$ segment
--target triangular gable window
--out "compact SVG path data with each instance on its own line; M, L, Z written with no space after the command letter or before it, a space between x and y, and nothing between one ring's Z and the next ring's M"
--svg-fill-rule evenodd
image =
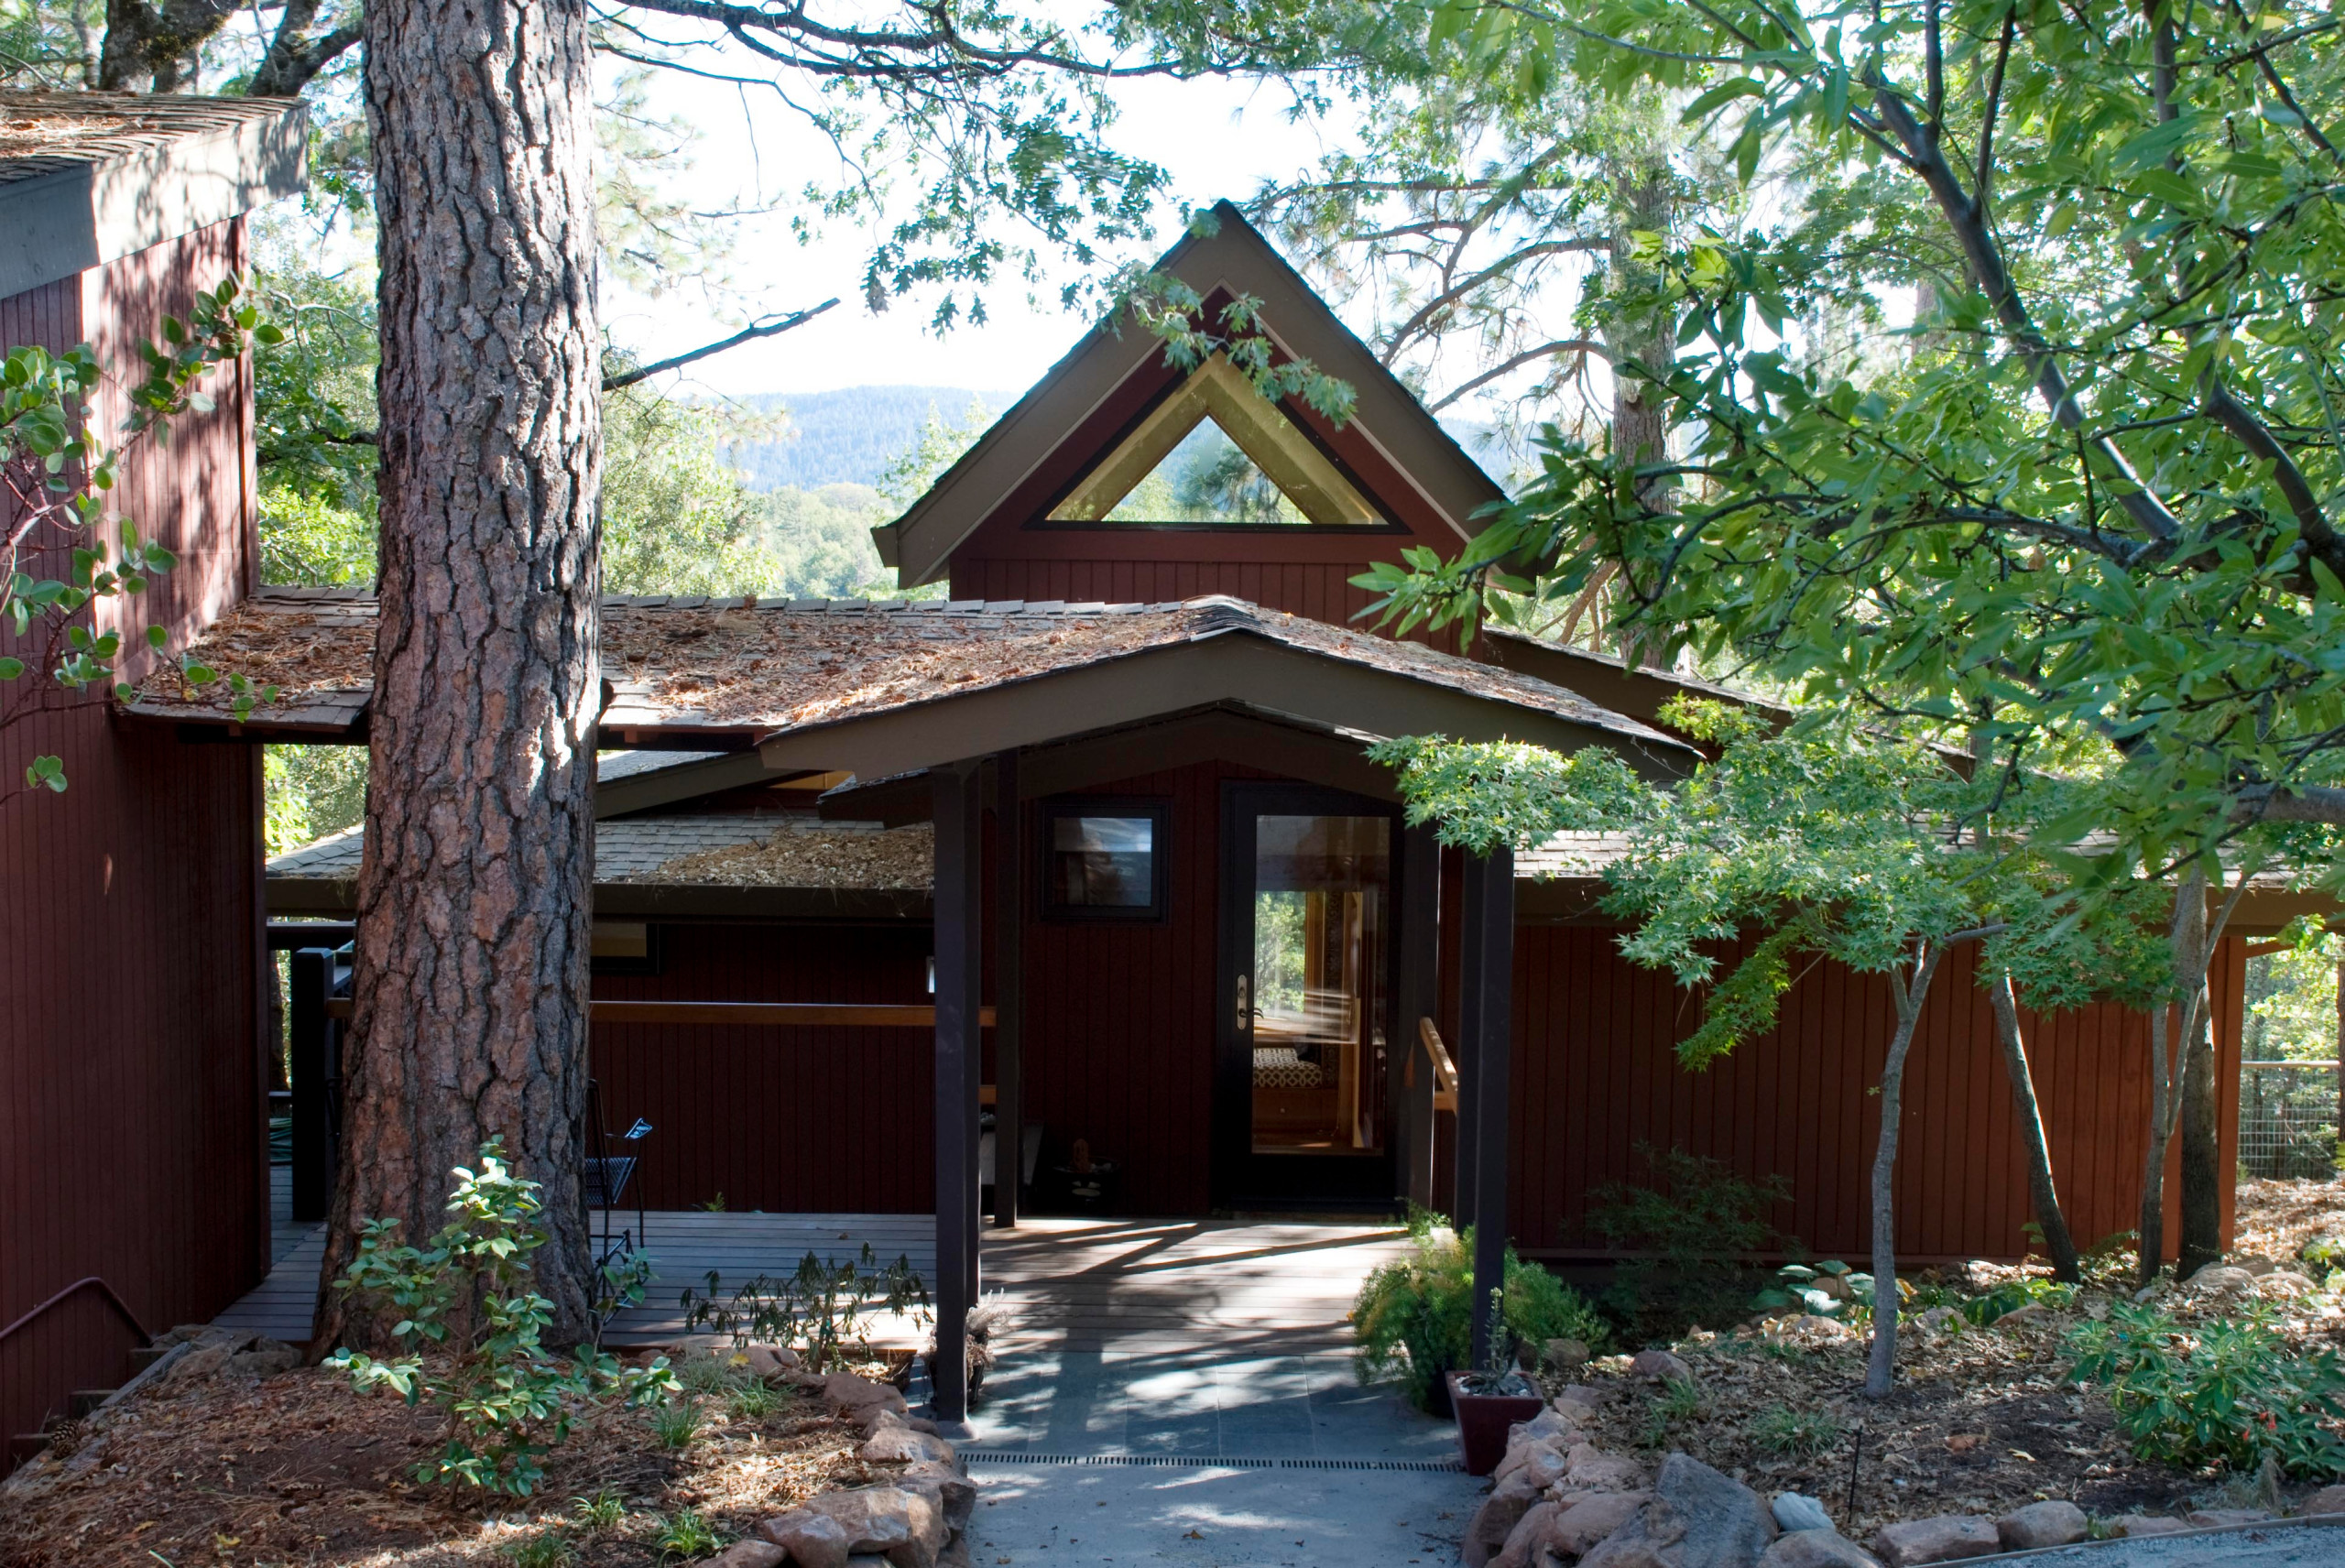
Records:
M1324 525L1385 528L1389 522L1325 452L1277 407L1260 396L1224 355L1215 354L1159 405L1047 515L1051 522L1110 526L1236 527Z

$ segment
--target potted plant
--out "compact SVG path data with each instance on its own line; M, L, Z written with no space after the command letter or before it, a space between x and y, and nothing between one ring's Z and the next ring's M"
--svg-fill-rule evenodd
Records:
M1457 1426L1461 1459L1467 1474L1479 1476L1491 1474L1504 1455L1510 1426L1535 1419L1544 1402L1537 1388L1515 1363L1515 1339L1505 1324L1503 1290L1491 1291L1491 1343L1489 1358L1482 1371L1449 1371L1445 1379Z

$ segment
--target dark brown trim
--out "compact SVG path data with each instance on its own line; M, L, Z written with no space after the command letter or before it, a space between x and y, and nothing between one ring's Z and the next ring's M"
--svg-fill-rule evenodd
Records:
M976 1020L981 1007L982 873L980 782L972 765L959 762L933 773L937 903L934 1090L936 1279L934 1282L936 1354L931 1364L933 1412L939 1421L959 1421L966 1416L967 1312L977 1298L976 1219L979 1048Z
M994 1221L998 1228L1017 1226L1023 1166L1023 1083L1022 1062L1023 979L1022 934L1025 921L1023 829L1027 809L1020 794L1020 757L1015 750L998 753L994 760L996 815L994 932L995 982L995 1154Z
M1511 852L1502 847L1487 857L1468 856L1465 865L1462 936L1462 1029L1472 1065L1462 1072L1459 1151L1460 1192L1472 1182L1474 1238L1473 1362L1477 1367L1489 1363L1493 1334L1502 1330L1491 1312L1491 1292L1503 1289L1503 1260L1508 1240L1509 1094L1511 1057L1511 1010L1514 927ZM1473 1126L1470 1140L1464 1132L1469 1116Z
M1266 714L1233 705L1213 705L1024 752L1020 777L1022 792L1028 800L1079 791L1131 776L1142 768L1152 772L1215 761L1241 761L1265 771L1381 800L1397 799L1392 771L1369 760L1364 754L1365 737L1286 716Z

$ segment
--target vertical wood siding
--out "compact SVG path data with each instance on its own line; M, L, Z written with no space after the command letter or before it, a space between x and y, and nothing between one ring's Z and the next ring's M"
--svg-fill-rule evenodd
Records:
M1699 1073L1679 1068L1673 1047L1697 1021L1688 999L1664 975L1631 965L1617 953L1617 931L1598 925L1526 926L1518 930L1511 1096L1511 1228L1527 1251L1600 1255L1605 1245L1585 1224L1591 1195L1606 1183L1642 1180L1641 1147L1685 1149L1722 1160L1747 1178L1785 1177L1793 1194L1772 1223L1816 1255L1856 1258L1870 1250L1869 1171L1879 1126L1875 1085L1894 1018L1885 982L1829 964L1816 965L1785 996L1778 1029ZM1897 1203L1901 1253L1918 1258L2019 1257L2031 1212L2011 1096L1986 997L1975 981L1976 949L1966 947L1941 969L1908 1065ZM2062 1200L2080 1247L2135 1228L2148 1106L2146 1018L2111 1006L2023 1018ZM2226 1162L2234 1159L2241 942L2225 941L2213 975ZM2169 1203L2169 1242L2179 1219Z
M640 1177L648 1207L677 1209L723 1197L729 1209L787 1212L930 1213L933 1205L933 1030L913 1029L596 1025L593 1040L593 1068L605 1123L616 1134L640 1116L656 1128L644 1146ZM662 972L656 976L596 975L594 995L617 999L925 1004L930 929L922 923L899 926L681 925L663 928Z
M267 1246L256 975L258 753L238 746L182 746L167 734L116 724L103 700L56 693L36 718L0 733L0 779L18 779L35 754L62 756L71 789L0 807L0 1323L86 1274L105 1278L151 1329L210 1316L257 1280ZM250 574L249 373L227 373L210 384L219 407L176 426L169 447L147 443L127 461L109 506L179 552L183 564L117 619L131 648L148 623L183 637L234 600ZM242 260L242 230L231 223L0 304L0 348L33 343L59 350L93 339L117 381L141 375L129 345ZM116 1383L131 1339L93 1296L83 1294L0 1347L0 1435L35 1431L72 1388ZM119 387L101 398L100 419L119 421ZM62 561L53 553L26 569L55 576Z

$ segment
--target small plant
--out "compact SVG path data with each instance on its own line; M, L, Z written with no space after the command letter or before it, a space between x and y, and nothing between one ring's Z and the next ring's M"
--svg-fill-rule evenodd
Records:
M2021 1279L2004 1281L1987 1291L1964 1301L1958 1309L1966 1322L1984 1327L2028 1304L2040 1303L2060 1310L2072 1305L2078 1294L2078 1286L2043 1279Z
M605 1486L591 1496L573 1498L573 1508L578 1523L586 1530L596 1532L607 1532L618 1529L627 1517L626 1497L616 1488Z
M505 1544L499 1548L499 1552L517 1568L564 1568L577 1558L574 1545L558 1530L546 1530Z
M1840 1260L1825 1260L1815 1265L1789 1264L1776 1270L1775 1282L1758 1292L1750 1304L1756 1310L1765 1312L1802 1311L1811 1315L1832 1317L1846 1315L1852 1321L1870 1317L1873 1283L1871 1275L1853 1270Z
M1472 1232L1454 1233L1440 1216L1413 1207L1407 1220L1412 1246L1403 1257L1377 1269L1364 1283L1351 1314L1356 1340L1355 1368L1362 1384L1397 1374L1406 1397L1420 1409L1429 1409L1446 1372L1465 1368L1469 1360L1473 1286ZM1510 1248L1506 1256L1502 1322L1510 1335L1536 1346L1558 1337L1578 1338L1595 1348L1608 1338L1607 1326L1584 1298L1536 1264L1523 1261Z
M531 1256L546 1240L537 1223L539 1184L515 1177L504 1160L501 1140L494 1139L480 1148L477 1172L458 1167L448 1208L453 1217L423 1249L396 1243L398 1220L363 1221L358 1254L336 1288L396 1308L401 1315L391 1333L410 1353L381 1360L344 1347L326 1361L363 1393L387 1388L414 1405L429 1399L448 1413L449 1435L441 1453L415 1467L418 1479L522 1496L532 1492L543 1475L541 1455L568 1437L578 1403L616 1393L632 1405L673 1386L664 1357L647 1369L625 1369L589 1345L567 1364L555 1358L540 1344L553 1305L529 1288Z
M663 1559L693 1560L713 1555L724 1548L725 1541L697 1509L681 1508L672 1518L661 1521L654 1543Z
M2088 1321L2070 1332L2068 1346L2078 1358L2069 1374L2072 1382L2107 1385L2120 1431L2138 1457L2193 1468L2212 1465L2238 1474L2256 1474L2269 1463L2292 1478L2330 1480L2345 1475L2345 1445L2335 1430L2345 1418L2345 1373L2330 1349L2297 1356L2261 1311L2187 1329L2156 1309L2119 1301L2103 1321Z
M711 1199L690 1206L697 1212L714 1213L723 1213L727 1211L727 1203L724 1192L718 1191Z
M1698 1384L1691 1378L1666 1378L1649 1404L1640 1439L1644 1447L1661 1447L1674 1431L1705 1414L1707 1400Z
M867 1243L858 1260L831 1264L809 1251L793 1275L779 1280L759 1274L737 1287L727 1300L718 1298L722 1274L713 1270L706 1276L706 1295L688 1287L680 1295L688 1331L707 1326L732 1335L737 1347L758 1342L802 1345L807 1369L817 1373L833 1369L847 1359L848 1346L866 1356L869 1350L865 1319L876 1313L904 1314L922 1324L930 1321L930 1298L923 1279L910 1268L908 1256L882 1268Z
M704 1355L688 1356L678 1369L678 1378L682 1387L694 1394L715 1395L730 1392L744 1381L743 1371L731 1364L730 1359L713 1351Z
M1603 1297L1606 1306L1642 1343L1674 1341L1694 1323L1730 1321L1747 1312L1751 1256L1774 1247L1780 1238L1769 1216L1792 1197L1788 1182L1779 1176L1753 1183L1721 1161L1679 1149L1660 1150L1641 1143L1635 1152L1647 1169L1646 1180L1641 1184L1610 1183L1594 1190L1587 1223L1625 1257Z
M735 1417L747 1420L759 1420L770 1414L780 1405L780 1396L760 1379L751 1378L731 1390L726 1397L728 1412Z
M703 1424L703 1412L697 1401L688 1398L675 1399L654 1408L651 1414L651 1427L655 1440L661 1447L675 1451L685 1449L696 1439Z
M1835 1450L1846 1435L1841 1423L1827 1411L1796 1410L1778 1403L1761 1411L1747 1429L1751 1443L1764 1452L1784 1458L1813 1459Z

